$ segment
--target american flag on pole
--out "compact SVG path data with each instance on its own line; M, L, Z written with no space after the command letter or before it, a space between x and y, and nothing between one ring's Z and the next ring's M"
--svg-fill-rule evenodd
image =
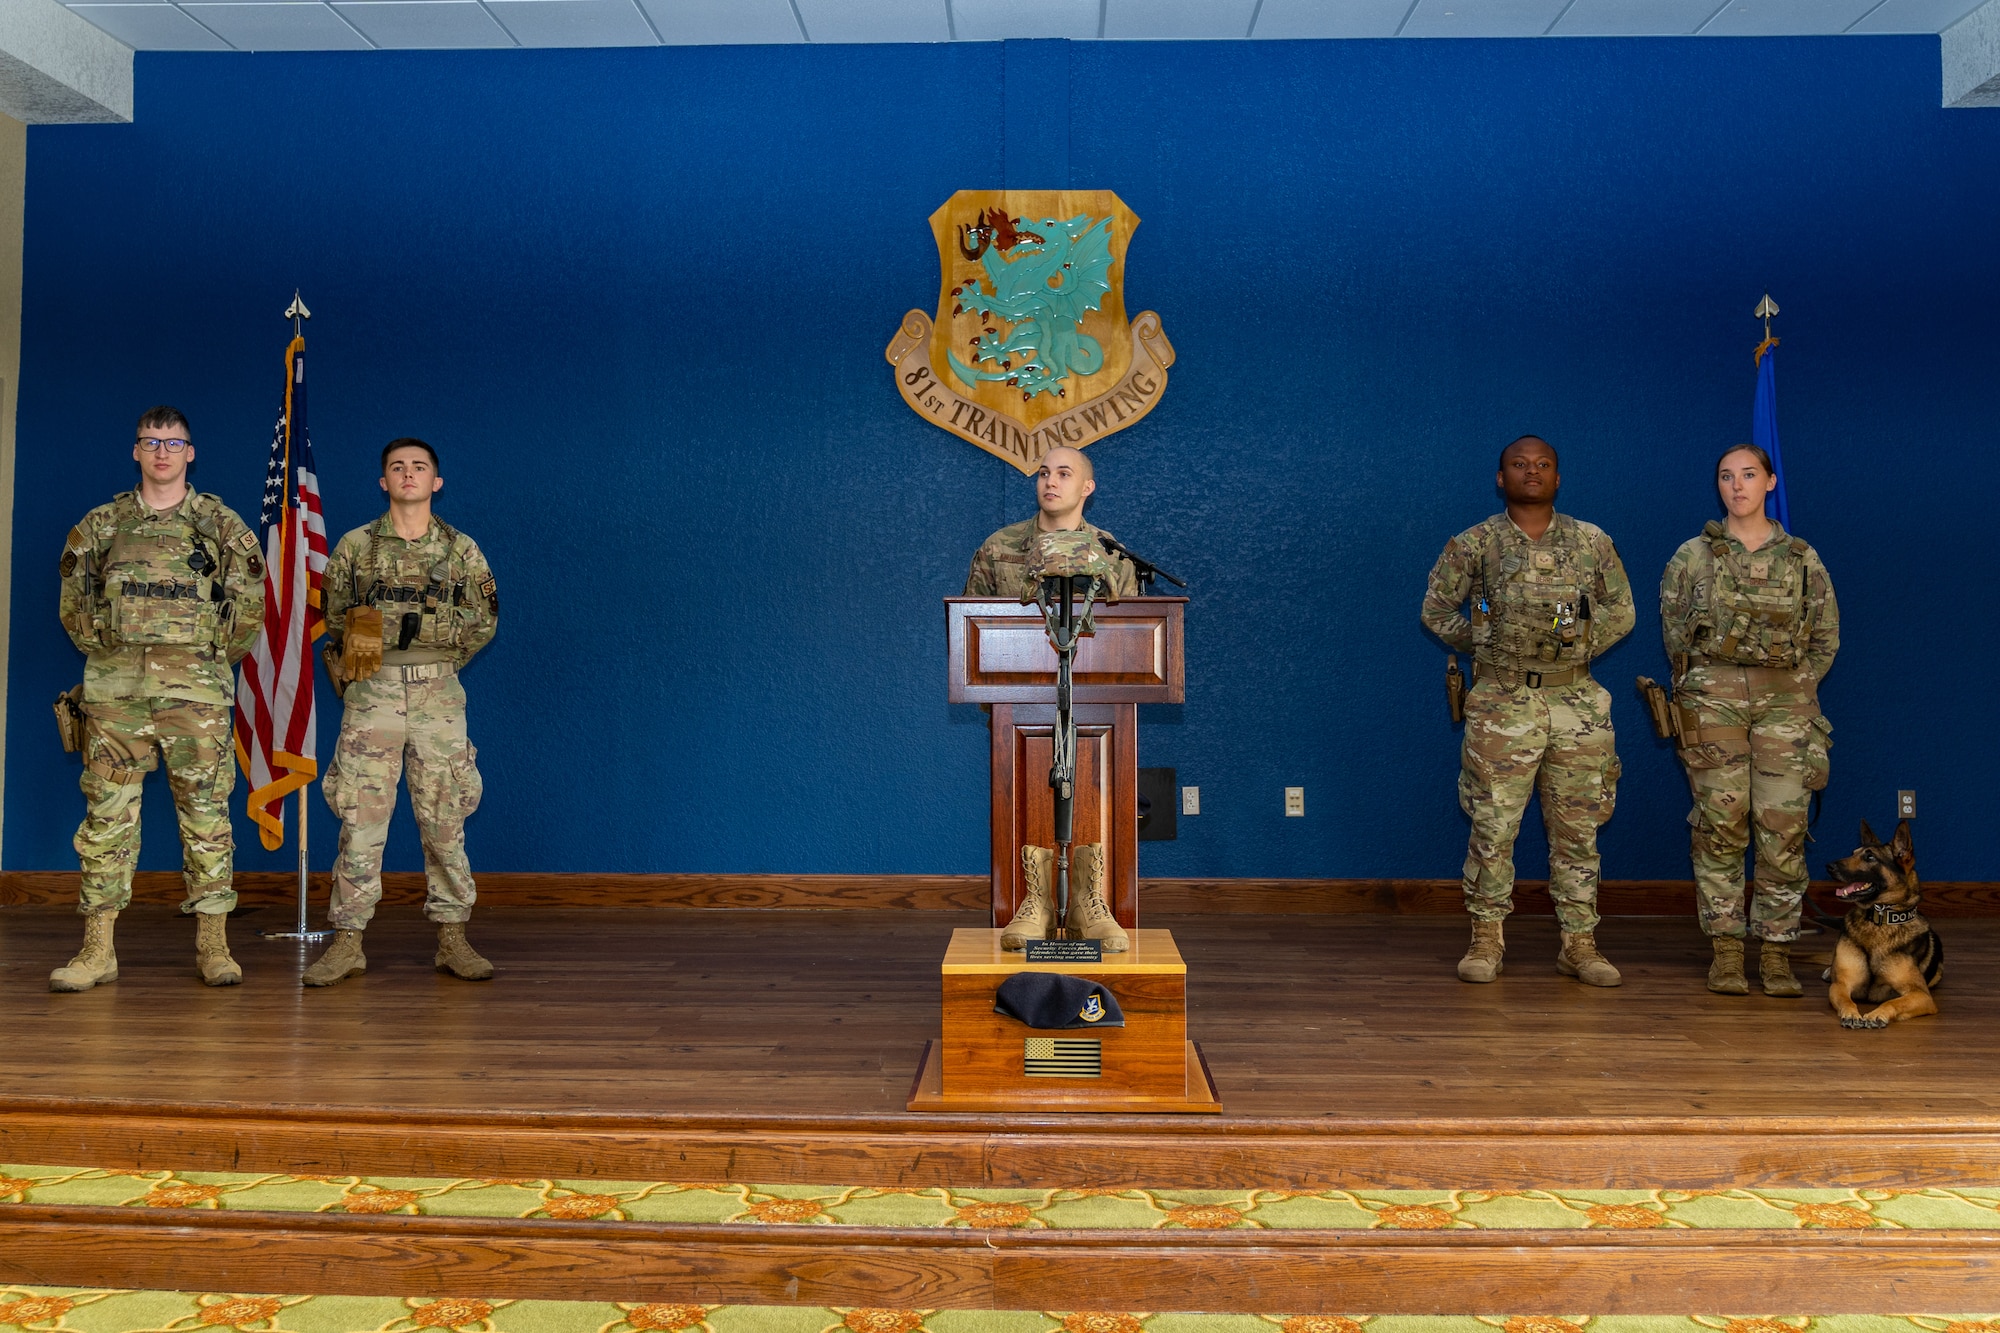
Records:
M322 585L328 547L307 423L305 342L302 335L293 338L284 356L287 375L283 410L274 433L260 515L260 531L265 561L265 613L262 633L240 667L235 724L236 756L251 785L247 806L267 850L280 848L285 838L283 799L317 777L313 644L324 632Z

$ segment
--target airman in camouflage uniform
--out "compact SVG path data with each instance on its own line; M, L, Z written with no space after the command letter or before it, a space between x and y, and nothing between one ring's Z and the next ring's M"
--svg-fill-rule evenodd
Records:
M1742 492L1753 548L1720 520L1677 549L1661 579L1661 614L1665 647L1676 668L1675 705L1679 712L1681 755L1692 788L1691 855L1701 925L1715 947L1709 988L1725 995L1748 993L1743 957L1745 932L1761 941L1761 974L1765 993L1794 998L1804 991L1790 971L1787 944L1799 934L1802 899L1809 877L1804 848L1811 795L1828 782L1831 727L1820 710L1817 689L1839 649L1838 608L1828 574L1812 547L1762 515L1763 498L1772 475L1760 451L1739 447L1723 457L1717 469L1726 504L1733 490ZM1746 922L1745 854L1754 839L1756 875Z
M301 978L308 987L330 985L366 970L361 937L381 897L380 867L399 780L405 773L424 851L427 885L426 916L441 927L435 966L467 980L489 980L494 969L465 939L465 926L477 894L464 843L464 820L478 808L483 789L466 723L466 695L456 673L496 634L499 601L494 577L476 543L430 513L430 497L440 484L435 452L420 440L402 439L385 448L383 485L391 497L391 512L343 537L328 560L323 583L330 658L345 661L344 712L336 753L323 781L324 798L342 823L329 918L337 937ZM373 608L380 613L380 630L362 631L347 623L350 609ZM349 639L364 632L379 636L366 655Z
M161 406L141 416L134 456L141 466L140 486L89 512L70 533L60 563L62 624L86 658L82 696L85 817L75 837L82 873L79 911L86 916L85 947L68 965L51 973L51 990L75 993L118 978L113 933L116 918L128 905L139 848L143 780L164 759L182 838L186 894L180 909L197 917L197 969L205 985L237 985L242 973L227 949L224 920L236 904L229 799L236 778L232 741L233 667L249 650L261 629L264 605L263 561L256 535L217 497L192 491L185 476L195 454L185 416Z
M1422 609L1422 623L1453 649L1474 655L1474 680L1466 701L1459 799L1472 824L1462 884L1473 927L1472 946L1457 968L1461 979L1486 983L1501 974L1504 943L1501 923L1512 909L1513 847L1527 802L1539 784L1550 859L1549 882L1563 939L1557 968L1591 985L1616 986L1620 974L1597 950L1598 828L1612 816L1619 772L1608 694L1589 674L1589 662L1631 631L1636 617L1629 584L1612 542L1600 529L1552 510L1559 482L1554 451L1537 437L1523 437L1503 451L1498 479L1509 509L1452 538L1432 570Z
M1080 450L1059 446L1045 454L1035 480L1039 512L1035 517L1004 527L987 538L974 554L963 595L1017 600L1028 586L1025 572L1043 532L1080 528L1099 538L1112 535L1083 519L1084 501L1095 491L1094 467ZM1110 593L1118 598L1138 595L1135 567L1123 555L1110 557L1116 572Z

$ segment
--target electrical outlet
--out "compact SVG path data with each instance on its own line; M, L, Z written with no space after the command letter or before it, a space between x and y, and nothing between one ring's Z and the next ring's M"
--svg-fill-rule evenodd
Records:
M1287 787L1284 791L1284 812L1287 817L1304 817L1304 787Z
M1200 815L1200 790L1198 786L1182 786L1181 791L1181 814L1188 816Z
M1897 811L1899 819L1913 819L1916 815L1916 799L1914 790L1899 790L1897 798Z

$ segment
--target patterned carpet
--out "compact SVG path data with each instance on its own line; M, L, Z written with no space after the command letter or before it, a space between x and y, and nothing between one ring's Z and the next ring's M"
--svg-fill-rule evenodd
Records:
M1285 1190L1229 1191L1130 1189L1039 1190L857 1187L670 1182L453 1179L112 1170L0 1164L0 1203L543 1219L794 1225L831 1224L893 1228L1317 1229L1744 1228L2000 1230L2000 1189L1448 1190Z
M0 1203L255 1211L801 1226L837 1224L888 1228L1327 1229L1720 1228L2000 1230L2000 1189L1940 1189L1556 1191L1263 1190L1246 1192L1144 1189L1008 1190L670 1182L458 1179L117 1170L0 1164ZM2000 1333L2000 1314L1786 1317L1766 1315L1461 1317L917 1310L104 1290L0 1285L0 1329L44 1333L197 1333L209 1329L265 1333L640 1333L1360 1333L1804 1333Z

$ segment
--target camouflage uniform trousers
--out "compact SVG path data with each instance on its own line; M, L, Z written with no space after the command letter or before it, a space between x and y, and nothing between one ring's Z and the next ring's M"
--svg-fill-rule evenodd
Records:
M1549 887L1561 929L1572 934L1593 931L1598 921L1599 857L1596 848L1597 829L1612 816L1619 770L1607 691L1588 677L1561 687L1506 687L1493 679L1478 682L1467 697L1459 793L1461 807L1472 822L1462 881L1468 913L1478 920L1501 920L1511 912L1514 881L1513 848L1527 803L1538 783L1549 850Z
M1814 681L1797 672L1707 664L1693 667L1677 692L1676 703L1695 709L1701 728L1747 729L1749 738L1725 737L1681 750L1693 796L1690 843L1700 922L1708 935L1791 941L1799 935L1802 899L1809 877L1804 851L1811 793L1825 786L1829 770L1830 728L1819 711ZM1756 874L1746 923L1745 854L1754 840Z
M232 884L234 848L229 806L236 774L232 743L232 710L230 705L141 697L88 702L82 785L88 811L74 838L82 873L79 911L85 915L123 910L130 904L132 879L141 844L141 808L144 776L164 761L180 827L186 895L180 907L183 913L226 914L238 903Z
M322 784L327 803L342 822L329 920L336 929L364 930L381 898L381 862L400 777L407 766L408 787L423 846L427 883L426 916L435 923L466 922L477 894L464 843L464 819L478 807L483 789L474 747L467 740L465 691L455 676L406 683L389 667L347 687L337 751Z

